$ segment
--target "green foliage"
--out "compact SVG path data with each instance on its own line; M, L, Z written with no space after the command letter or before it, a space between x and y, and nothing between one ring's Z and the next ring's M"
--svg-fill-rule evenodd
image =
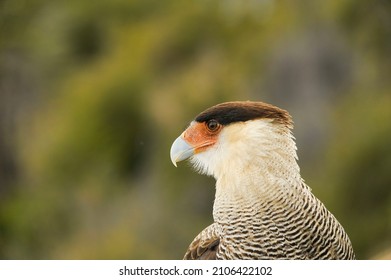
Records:
M174 169L169 158L170 145L196 113L213 104L224 101L254 99L274 103L289 110L296 121L301 168L306 180L345 227L360 258L370 258L391 243L391 175L391 153L389 142L391 138L390 27L391 9L387 1L278 1L155 1L45 1L4 0L0 5L0 258L8 259L180 259L191 239L212 221L213 179L197 175L186 164ZM319 114L319 122L305 130L306 121ZM319 138L318 125L324 128Z

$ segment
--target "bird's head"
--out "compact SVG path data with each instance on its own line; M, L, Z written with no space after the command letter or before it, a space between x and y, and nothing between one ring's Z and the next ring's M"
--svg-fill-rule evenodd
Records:
M179 162L190 158L193 165L199 172L214 176L216 179L224 174L246 170L254 163L256 158L279 161L278 157L286 158L295 161L296 155L296 148L290 132L292 121L288 112L277 107L261 102L243 101L245 102L228 102L216 105L202 112L191 122L189 127L173 142L170 153L171 159L175 167Z

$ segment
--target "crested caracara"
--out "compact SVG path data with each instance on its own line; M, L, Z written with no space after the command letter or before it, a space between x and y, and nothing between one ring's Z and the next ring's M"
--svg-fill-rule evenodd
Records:
M216 105L200 113L183 133L172 144L170 154L172 162L176 166L177 162L189 159L198 172L212 176L216 179L216 191L213 212L214 222L199 233L191 243L184 257L186 259L354 259L354 254L350 240L339 222L313 194L301 177L297 161L296 146L291 130L293 126L291 118L287 111L264 102L229 102Z

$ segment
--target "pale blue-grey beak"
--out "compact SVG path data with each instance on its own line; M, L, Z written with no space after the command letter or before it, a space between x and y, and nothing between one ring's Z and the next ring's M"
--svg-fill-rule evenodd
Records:
M174 141L171 147L170 154L171 160L175 167L177 167L177 162L179 162L187 159L193 155L194 155L194 148L191 146L184 140L182 135L181 135Z

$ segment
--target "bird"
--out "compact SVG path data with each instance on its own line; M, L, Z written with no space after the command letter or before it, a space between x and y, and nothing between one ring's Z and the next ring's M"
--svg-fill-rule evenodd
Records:
M187 260L205 260L246 259L250 260L299 259L303 260L322 259L355 259L352 243L341 224L305 183L300 174L295 139L292 132L293 126L292 118L287 111L276 106L260 101L231 101L215 105L198 114L195 118L173 143L170 150L170 158L176 168L177 163L188 159L193 167L198 173L214 177L216 181L215 188L215 198L213 206L213 223L200 232L190 244L183 258Z

